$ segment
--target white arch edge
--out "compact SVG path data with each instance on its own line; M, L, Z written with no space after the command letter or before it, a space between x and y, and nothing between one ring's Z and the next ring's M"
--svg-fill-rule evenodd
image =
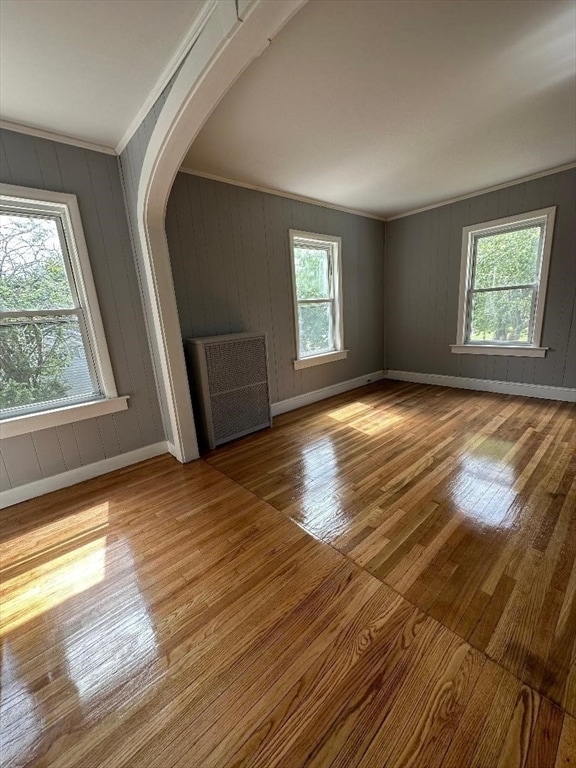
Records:
M215 106L248 64L261 53L284 24L305 4L308 0L256 0L242 22L237 19L235 2L229 0L218 4L196 44L183 64L164 105L148 144L139 180L137 204L138 235L144 264L143 288L148 293L152 314L148 321L160 366L160 385L166 389L166 402L172 435L169 451L183 463L199 457L198 445L192 409L165 226L165 216L168 199L176 174L189 147Z

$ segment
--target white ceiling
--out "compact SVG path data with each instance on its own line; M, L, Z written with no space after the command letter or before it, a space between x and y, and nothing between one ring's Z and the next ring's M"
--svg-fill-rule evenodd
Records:
M399 0L311 0L247 69L216 108L189 151L183 166L196 171L387 217L563 165L576 159L576 4L571 0Z
M117 146L162 76L204 4L204 0L0 0L0 90L2 119L110 147Z

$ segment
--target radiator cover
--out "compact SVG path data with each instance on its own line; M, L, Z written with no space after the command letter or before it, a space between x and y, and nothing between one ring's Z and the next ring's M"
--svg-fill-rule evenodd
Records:
M267 342L265 334L239 333L185 340L185 346L194 410L201 429L200 443L212 449L231 440L272 425L267 364Z

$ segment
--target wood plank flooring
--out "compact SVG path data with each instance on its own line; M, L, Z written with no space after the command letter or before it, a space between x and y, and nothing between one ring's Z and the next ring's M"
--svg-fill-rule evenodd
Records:
M209 456L208 462L290 517L370 573L553 702L576 716L576 405L564 403L386 381L278 418L274 429L227 446Z
M570 714L574 692L574 480L574 407L563 405L390 384L369 388L279 419L273 430L255 435L184 467L168 455L2 511L0 610L1 658L0 732L2 765L90 768L325 767L557 768L576 764L576 720ZM457 467L467 459L486 462L484 469L470 465L458 482ZM472 489L475 472L486 487ZM503 494L514 484L506 510ZM498 472L489 462L505 462Z

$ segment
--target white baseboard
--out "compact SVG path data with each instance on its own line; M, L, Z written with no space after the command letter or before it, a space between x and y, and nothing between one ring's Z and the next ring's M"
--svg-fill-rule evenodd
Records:
M389 379L448 387L497 393L544 399L572 402L576 402L576 389L511 382L506 382L462 377L388 370L384 378Z
M272 404L271 408L273 417L331 397L363 386L369 383L377 381L385 378L385 372L381 370L349 380L278 402Z
M35 497L108 473L162 454L167 452L167 442L160 442L133 451L109 458L62 473L17 487L0 493L0 508L4 508Z

